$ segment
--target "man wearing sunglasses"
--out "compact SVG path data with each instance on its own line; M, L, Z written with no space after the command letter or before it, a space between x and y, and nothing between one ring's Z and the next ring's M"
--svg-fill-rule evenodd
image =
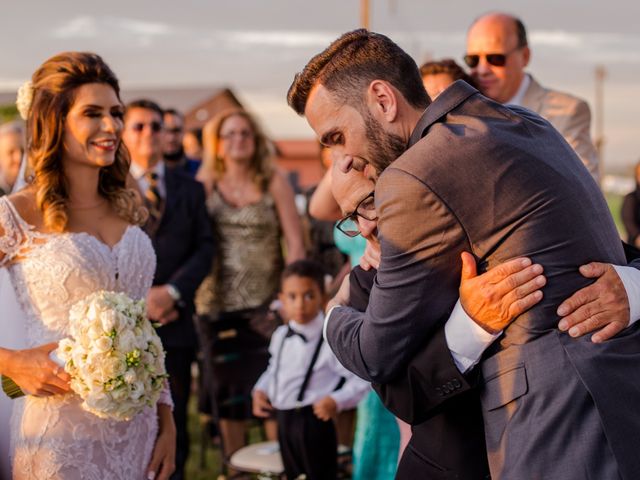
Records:
M531 56L526 30L521 20L510 15L499 13L492 13L479 17L470 27L467 34L467 50L464 59L479 90L486 96L498 102L509 105L519 105L535 112L550 122L563 136L576 152L591 174L597 181L599 177L597 153L590 137L590 109L585 101L568 94L543 87L530 75L525 72Z
M488 459L493 479L559 478L565 480L639 478L640 422L640 323L628 324L638 318L637 269L619 267L637 281L627 295L612 266L605 267L615 278L614 322L595 334L619 335L607 342L565 331L562 303L579 289L590 290L595 286L580 266L591 259L614 264L626 264L624 251L606 203L593 179L561 135L538 115L524 108L503 106L484 97L465 82L455 82L430 104L414 60L387 37L362 29L344 34L311 60L295 78L288 92L288 104L308 121L343 173L354 169L377 181L374 193L382 258L365 312L335 304L328 313L325 326L328 343L343 365L365 379L387 384L412 373L406 367L455 306L459 291L461 252L472 250L482 271L517 256L526 256L544 266L548 282L541 301L516 319L484 353L479 364L481 402ZM415 406L442 401L457 388L453 381L443 389L425 389ZM597 313L594 303L583 311L588 319ZM608 296L595 294L595 304L608 302ZM453 477L444 465L441 478ZM425 461L438 463L432 456Z
M142 99L127 104L122 138L131 156L131 174L137 182L150 216L144 228L151 239L157 258L156 270L153 283L146 300L149 318L163 325L157 329L167 355L165 360L174 406L173 414L177 430L176 469L171 480L179 480L183 478L189 447L187 428L187 408L191 383L191 364L194 360L197 340L193 322L195 292L209 271L213 255L213 237L204 201L205 197L203 186L179 168L168 168L163 161L162 141L163 127L163 111L154 101Z

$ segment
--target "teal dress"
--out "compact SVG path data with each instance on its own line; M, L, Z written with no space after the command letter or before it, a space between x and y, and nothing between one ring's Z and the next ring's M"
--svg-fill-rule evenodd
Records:
M353 448L353 480L393 480L396 473L400 440L400 432L395 418L384 406L375 392L371 391L358 405L356 429ZM366 241L362 236L350 237L345 235L336 228L334 232L334 240L336 245L341 251L349 256L352 267L357 266L366 246Z

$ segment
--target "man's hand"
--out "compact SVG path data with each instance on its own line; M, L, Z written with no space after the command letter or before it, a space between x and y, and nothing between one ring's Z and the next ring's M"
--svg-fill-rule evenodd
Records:
M177 320L179 317L179 311L175 308L165 313L162 317L154 319L156 321L162 325L165 325L172 322Z
M252 411L255 416L261 418L268 418L273 410L274 410L271 404L267 395L265 391L259 390L255 390L252 395Z
M334 399L330 396L326 396L313 404L313 411L317 418L323 421L329 421L336 415L337 411L337 405Z
M350 296L350 276L348 273L343 280L341 285L338 291L334 297L328 302L325 308L325 313L328 313L330 309L334 306L343 305L348 305Z
M465 311L477 324L490 333L494 334L502 330L518 316L540 301L543 295L540 289L546 284L546 278L542 275L543 269L541 265L533 264L530 259L522 257L505 262L478 276L474 256L464 251L461 255L462 263L462 269L460 289L460 301Z
M174 309L175 303L168 290L166 285L158 285L150 288L147 298L147 310L149 318L161 322L164 318L169 316L170 312Z
M359 264L362 269L367 271L371 269L371 268L378 269L379 267L381 256L380 245L369 240L367 240L365 250L363 255L360 260Z
M593 262L580 267L579 271L585 278L598 278L594 283L576 292L558 307L557 314L564 317L558 324L558 328L562 331L568 331L570 336L577 337L598 330L590 339L595 343L600 343L611 338L628 326L630 319L630 309L627 295L623 283L612 265L603 263Z

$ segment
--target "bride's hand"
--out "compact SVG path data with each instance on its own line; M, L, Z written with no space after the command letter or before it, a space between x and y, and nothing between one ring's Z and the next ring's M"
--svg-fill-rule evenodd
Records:
M175 469L176 437L176 429L171 408L163 404L158 404L159 432L154 448L149 466L147 470L147 480L168 480Z
M57 347L58 343L50 343L31 349L7 351L5 358L0 366L3 374L13 380L21 389L24 393L37 396L47 396L67 393L70 389L69 383L70 377L62 368L50 359L49 353Z

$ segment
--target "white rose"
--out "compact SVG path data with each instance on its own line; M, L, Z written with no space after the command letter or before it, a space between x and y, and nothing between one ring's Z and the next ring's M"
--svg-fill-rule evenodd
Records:
M61 359L66 362L70 360L72 356L72 353L74 348L74 344L72 340L68 338L65 338L60 341L58 346L57 353Z
M110 379L123 375L126 370L126 361L123 355L114 354L109 356L105 358L100 368L103 378Z
M126 400L128 397L128 388L124 385L116 389L111 392L111 395L114 401L118 402L122 402Z
M87 409L93 413L98 414L107 410L111 404L111 400L108 394L104 392L100 391L92 391L85 399L83 406L89 407Z
M117 314L114 310L109 310L102 314L100 319L102 328L105 333L109 333L113 331L116 326L118 320L117 318Z
M137 345L137 341L132 331L128 330L123 332L118 337L118 349L123 352L128 353L136 349Z
M137 400L143 396L145 392L145 386L141 381L137 381L132 384L131 384L129 388L130 392L130 395L133 400Z
M94 341L99 338L103 335L103 332L101 327L99 323L94 323L89 329L87 333L89 338L93 341Z
M89 322L94 323L98 320L99 316L98 307L95 303L91 303L87 309L85 314L86 318Z
M138 380L138 378L135 371L131 369L128 369L124 374L124 381L128 384L132 384Z
M111 338L106 336L102 336L93 342L93 346L92 351L100 353L105 353L112 349L113 343Z

